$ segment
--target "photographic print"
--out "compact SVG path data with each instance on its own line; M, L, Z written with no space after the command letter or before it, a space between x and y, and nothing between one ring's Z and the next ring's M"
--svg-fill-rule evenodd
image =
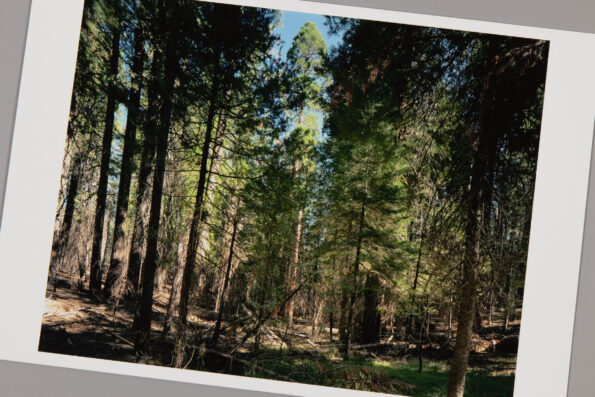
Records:
M549 44L542 40L191 0L85 0L49 266L39 351L416 397L513 396Z

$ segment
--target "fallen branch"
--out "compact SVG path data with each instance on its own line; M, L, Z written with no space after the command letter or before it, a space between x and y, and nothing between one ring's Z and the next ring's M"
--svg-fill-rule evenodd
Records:
M318 345L314 343L309 339L307 339L306 342L315 348L319 353L322 352L322 351Z
M134 347L134 343L121 336L120 336L106 328L101 327L103 328L102 329L112 335L116 338L125 343L133 347Z

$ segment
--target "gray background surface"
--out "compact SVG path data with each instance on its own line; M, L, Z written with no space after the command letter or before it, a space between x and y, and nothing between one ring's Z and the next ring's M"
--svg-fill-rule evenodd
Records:
M11 362L0 360L0 395L5 396L77 396L84 395L89 397L109 395L118 396L142 395L146 397L169 395L242 396L274 396L268 394L150 379ZM436 15L595 33L595 2L591 0L372 0L317 0L321 2L363 6ZM595 384L595 345L592 340L595 333L595 312L592 308L595 297L595 228L595 173L591 172L574 334L568 393L568 397L594 396ZM30 4L30 0L0 0L0 221L14 120ZM592 158L592 168L595 167L595 158Z

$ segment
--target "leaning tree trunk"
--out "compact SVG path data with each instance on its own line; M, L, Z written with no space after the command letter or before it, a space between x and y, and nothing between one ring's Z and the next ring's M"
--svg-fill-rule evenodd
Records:
M101 253L101 249L103 238L103 227L106 204L108 181L109 166L111 157L111 148L112 142L117 91L116 82L118 70L120 47L120 26L116 26L112 33L112 42L109 73L110 79L108 84L107 93L106 117L102 145L100 174L97 191L97 198L95 214L91 264L89 289L94 292L99 292L101 289L101 269L100 265Z
M135 352L143 352L147 349L150 335L154 285L157 262L157 249L160 221L162 196L164 176L167 154L169 132L171 121L171 114L174 84L178 69L177 50L177 38L170 36L167 43L165 66L166 71L162 105L160 113L160 124L157 137L156 154L156 163L153 178L153 187L151 199L151 207L147 235L147 245L145 259L143 264L141 277L142 293L137 303L133 327L135 331Z
M219 265L220 270L227 267L227 261L232 244L231 243L231 239L234 235L236 226L235 222L228 220L223 228L223 236L221 240L221 259ZM217 293L214 310L215 312L219 312L225 298L226 298L227 288L225 285L226 278L232 276L234 271L233 261L232 263L229 276L228 277L226 272L217 283ZM239 207L239 203L236 195L231 201L228 209L229 213L226 217L228 219L235 219L237 216L237 211Z
M234 252L234 247L236 240L237 231L238 231L239 216L236 208L236 214L233 223L233 229L230 246L224 281L221 295L224 296L227 290L229 283L230 278ZM212 337L209 344L214 347L217 343L220 334L221 328L221 324L224 308L224 303L225 302L221 301L218 312L215 326Z
M135 32L135 43L133 63L131 68L132 78L127 109L127 118L124 139L119 182L117 202L116 206L111 259L104 288L104 294L108 297L114 297L120 294L119 282L123 276L125 260L125 249L126 241L124 227L128 207L136 137L139 113L144 57L144 46L145 42L139 15Z
M220 156L222 151L223 145L218 139L222 139L226 126L227 118L222 110L218 118L216 133L213 142L213 147L212 152L205 189L205 194L204 205L201 216L201 222L200 233L197 256L202 261L203 265L199 270L199 281L198 290L200 291L203 287L200 283L201 277L204 277L206 270L204 265L204 261L210 248L209 239L211 216L211 211L205 209L208 205L212 205L215 189L214 189L220 164ZM216 307L215 311L219 310Z

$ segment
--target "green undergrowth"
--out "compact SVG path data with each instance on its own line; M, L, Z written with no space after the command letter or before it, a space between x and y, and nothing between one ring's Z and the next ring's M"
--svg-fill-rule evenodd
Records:
M376 359L353 358L345 361L331 354L325 355L296 354L292 355L272 351L264 353L252 361L254 365L244 370L244 375L254 377L294 381L303 383L395 394L417 397L445 397L448 378L448 365L443 362L424 361L423 372L418 372L418 364L416 360L406 361L387 361ZM501 397L512 396L514 380L514 376L491 376L487 370L471 370L467 377L465 397Z

